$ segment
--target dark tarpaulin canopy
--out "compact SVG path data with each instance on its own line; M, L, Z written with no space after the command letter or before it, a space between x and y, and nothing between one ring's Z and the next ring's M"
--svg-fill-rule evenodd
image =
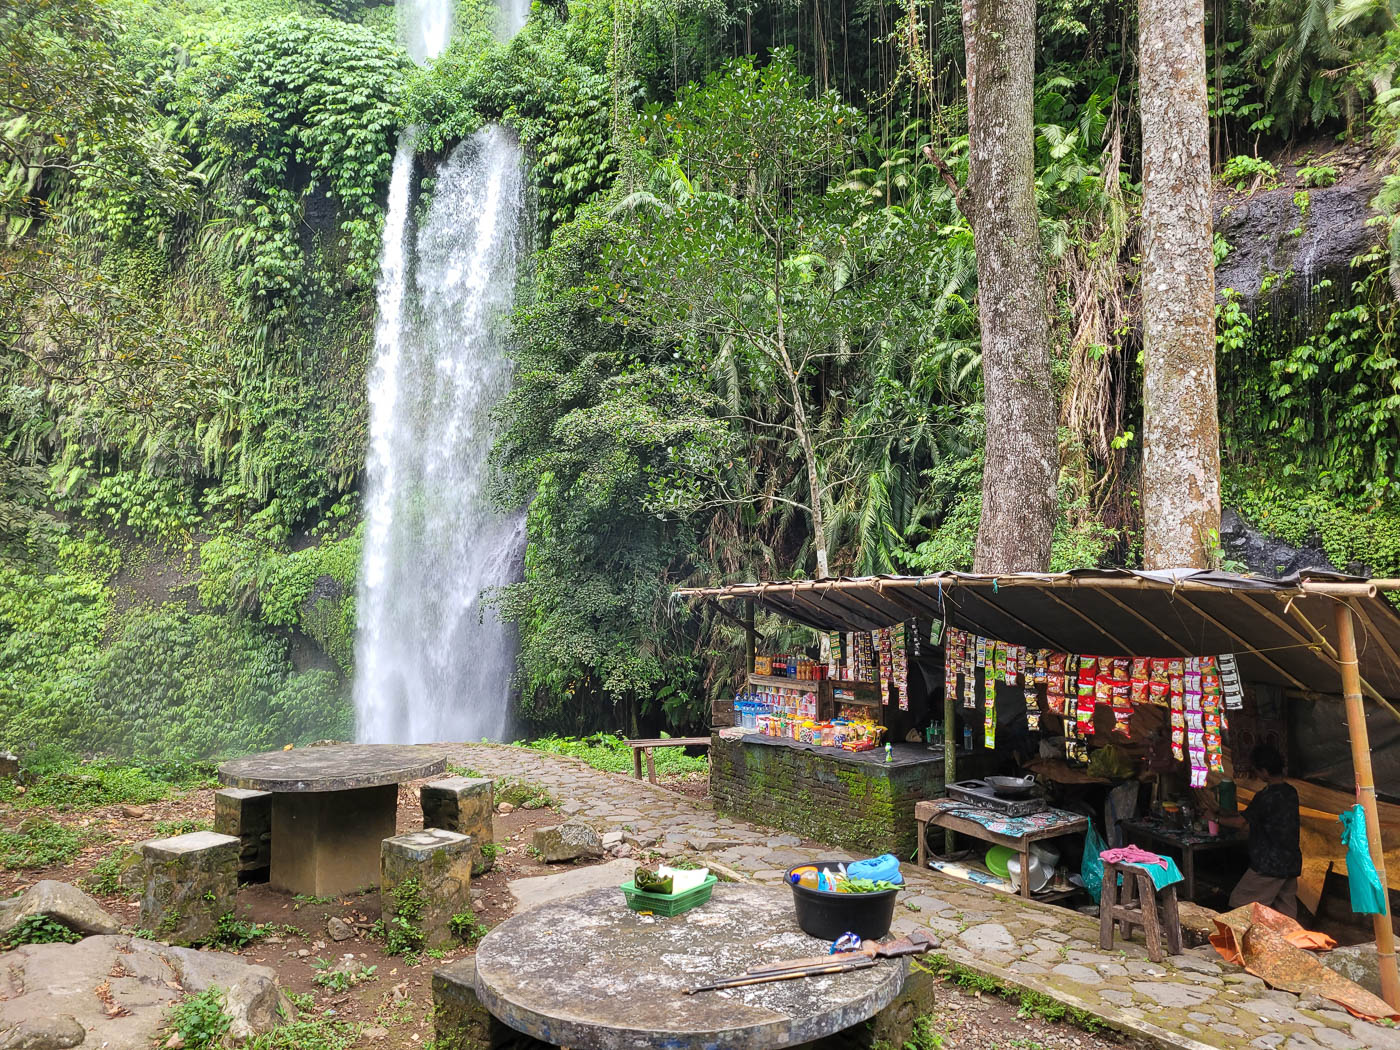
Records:
M1400 698L1400 616L1380 592L1400 589L1400 580L1376 580L1312 570L1275 580L1206 570L1078 570L1066 573L988 575L948 572L918 577L888 576L791 581L679 589L677 597L709 599L734 612L734 603L746 601L812 627L833 631L872 630L917 616L944 619L949 625L1012 643L1067 652L1109 656L1238 655L1242 677L1314 693L1337 695L1339 682L1334 604L1343 600L1354 614L1363 691L1378 703Z

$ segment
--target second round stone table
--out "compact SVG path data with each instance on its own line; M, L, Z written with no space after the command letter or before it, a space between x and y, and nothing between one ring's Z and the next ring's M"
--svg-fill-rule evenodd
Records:
M219 781L227 786L272 792L270 883L274 888L310 896L338 895L378 885L381 842L395 834L399 783L438 774L446 768L446 756L428 746L372 745L330 745L256 754L227 762L218 767Z
M905 984L908 959L886 959L869 969L688 995L687 988L761 964L825 953L829 944L802 933L796 924L791 894L786 888L720 884L707 904L670 919L630 912L619 889L604 889L550 902L513 917L491 932L479 945L471 978L479 1003L505 1025L540 1042L580 1050L776 1050L818 1040L868 1020L896 999ZM446 969L435 976L435 985L453 979Z

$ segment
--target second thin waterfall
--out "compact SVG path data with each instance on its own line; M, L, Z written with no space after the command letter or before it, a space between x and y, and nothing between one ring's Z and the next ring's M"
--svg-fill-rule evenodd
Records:
M355 693L358 738L368 742L409 742L497 738L503 736L515 653L514 635L484 604L489 591L514 579L523 545L523 514L500 514L488 502L491 414L508 388L510 371L503 338L513 297L523 213L523 165L517 142L505 129L488 125L457 146L437 171L430 201L416 203L412 191L415 163L412 131L404 133L395 162L382 250L375 360L370 379L370 426L365 545L360 583ZM443 50L450 34L450 7L441 0L400 0L402 39L417 62L429 61ZM518 30L524 10L517 4L502 10L502 36Z

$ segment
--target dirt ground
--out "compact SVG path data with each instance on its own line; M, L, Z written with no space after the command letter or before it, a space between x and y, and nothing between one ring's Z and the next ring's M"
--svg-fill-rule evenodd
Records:
M234 953L274 969L283 987L314 1014L360 1025L359 1045L411 1050L432 1038L431 974L442 963L470 954L470 948L421 955L416 961L388 954L369 931L380 913L377 894L372 892L327 900L293 898L262 885L247 885L239 891L238 917L270 928L270 932ZM1090 1034L1070 1026L1018 1015L1017 1006L992 994L971 993L947 983L938 990L926 1032L915 1050L1092 1050L1120 1044L1109 1034ZM50 868L0 872L0 897L8 896L44 877L79 884L95 864L121 845L138 843L156 835L210 826L213 818L212 787L142 807L112 806L77 812L23 810L22 817L48 817L66 825L90 830L95 839L69 864ZM559 866L542 865L527 852L534 829L558 824L565 818L551 809L517 809L494 818L495 841L504 848L491 872L472 880L473 908L479 920L491 928L509 916L513 901L506 887L508 880L559 871ZM318 962L335 966L347 953L354 956L353 968L367 977L344 991L335 992L315 983ZM400 787L398 825L400 831L420 826L419 781ZM105 908L134 927L140 911L134 900L120 896L96 895ZM703 799L709 790L704 775L662 778L664 786ZM355 930L354 937L337 943L327 934L327 919L338 916ZM175 822L180 828L156 828L159 822Z
M436 967L471 953L468 948L422 954L416 963L390 954L368 931L380 914L378 894L370 892L332 899L296 899L260 883L241 887L238 897L238 918L271 927L271 933L232 953L275 969L282 987L297 997L309 996L315 1013L364 1026L360 1044L409 1049L431 1038L431 974ZM53 819L66 826L87 830L94 838L71 863L47 868L0 872L0 898L7 897L44 878L80 885L96 864L119 847L141 842L162 834L213 826L213 787L140 807L111 806L74 813L40 808L22 810L18 816ZM527 852L535 828L558 825L564 818L552 809L517 809L493 819L495 841L504 848L491 871L472 880L473 909L480 923L492 928L510 915L513 900L506 887L509 880L559 871L559 865L544 865ZM354 954L357 973L373 967L372 975L341 993L316 985L317 963L336 965L346 954ZM423 825L418 791L425 780L400 785L397 827L401 833ZM132 927L138 923L139 905L128 897L93 894L109 912ZM662 782L697 798L708 792L705 780L692 778L663 778ZM327 934L327 920L334 915L355 929L355 937L338 943ZM163 832L156 826L164 821L183 826Z

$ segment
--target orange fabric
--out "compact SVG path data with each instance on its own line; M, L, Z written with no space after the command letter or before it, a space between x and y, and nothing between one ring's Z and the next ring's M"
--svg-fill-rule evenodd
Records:
M1378 997L1327 967L1305 947L1324 950L1336 945L1327 935L1304 929L1294 920L1256 902L1215 918L1217 932L1208 939L1226 961L1241 966L1273 987L1297 994L1315 994L1338 1003L1354 1015L1366 1019L1388 1018L1400 1022L1400 1014Z

